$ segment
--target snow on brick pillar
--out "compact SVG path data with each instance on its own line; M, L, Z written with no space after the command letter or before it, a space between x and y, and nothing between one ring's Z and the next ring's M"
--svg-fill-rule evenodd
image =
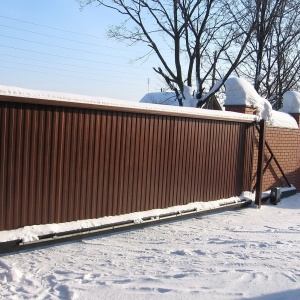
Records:
M225 83L226 93L226 98L224 104L226 111L230 111L235 112L252 115L256 115L260 112L258 112L259 107L261 112L264 108L266 103L264 99L259 95L251 84L242 78L233 77L228 79Z
M255 108L244 105L224 105L226 111L236 112L245 114L256 115L256 110Z
M293 116L297 123L299 128L300 122L300 93L298 92L293 91L289 91L283 94L283 106L281 109L282 112L284 112L288 113Z

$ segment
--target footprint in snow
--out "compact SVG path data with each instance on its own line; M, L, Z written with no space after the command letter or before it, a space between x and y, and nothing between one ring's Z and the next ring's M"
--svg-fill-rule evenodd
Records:
M161 293L165 293L173 291L170 289L162 288L158 288L157 291Z
M176 251L171 251L170 254L180 255L183 256L187 255L186 251L182 250L174 250Z

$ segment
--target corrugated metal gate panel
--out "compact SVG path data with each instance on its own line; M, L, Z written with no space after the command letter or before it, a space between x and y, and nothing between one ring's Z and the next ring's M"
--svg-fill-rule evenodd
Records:
M253 151L253 125L249 123L214 120L208 120L171 116L159 116L129 112L103 111L96 109L73 108L8 102L0 102L0 219L0 230L7 230L27 225L53 223L115 215L185 204L197 201L208 201L238 195L244 190L250 189Z

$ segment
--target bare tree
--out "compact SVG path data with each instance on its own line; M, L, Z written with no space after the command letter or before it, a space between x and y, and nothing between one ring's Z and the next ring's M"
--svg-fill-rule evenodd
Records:
M250 43L248 44L245 52L249 54L248 58L239 66L236 71L248 78L253 82L256 90L262 95L270 100L274 107L278 109L282 106L282 96L287 90L299 88L300 70L300 50L299 46L300 36L300 5L299 1L293 0L256 0L247 2L249 14L256 14L257 22L256 34L252 36Z
M155 54L159 60L159 66L153 68L156 73L160 75L175 93L181 107L186 96L184 86L196 86L195 96L198 100L198 107L203 106L208 99L218 91L230 75L244 58L243 53L257 26L257 15L248 16L248 12L239 1L227 0L144 0L140 1L134 0L77 0L82 7L95 2L102 6L116 11L125 17L125 21L121 24L112 26L108 32L108 36L132 45L143 43L149 46L150 50L148 55ZM167 60L172 52L173 62ZM168 48L167 52L163 51L164 46ZM204 90L209 88L209 92Z

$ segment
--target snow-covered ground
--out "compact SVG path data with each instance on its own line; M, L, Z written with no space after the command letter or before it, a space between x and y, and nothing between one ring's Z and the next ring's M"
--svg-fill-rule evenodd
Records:
M260 210L254 206L236 211L226 211L168 223L142 229L104 236L15 254L0 256L0 299L166 299L300 299L300 194L284 199L277 205L265 204Z

